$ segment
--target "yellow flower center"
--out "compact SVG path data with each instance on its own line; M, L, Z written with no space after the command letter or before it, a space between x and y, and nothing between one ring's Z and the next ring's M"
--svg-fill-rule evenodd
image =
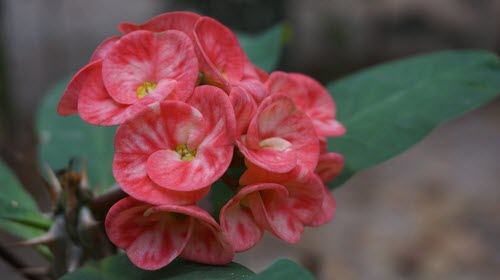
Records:
M194 159L196 155L196 149L190 150L187 146L186 144L179 144L175 149L175 150L180 156L182 160L186 161L190 161Z
M150 92L156 88L157 84L153 82L145 81L147 82L142 83L136 90L136 94L138 99L141 99L148 95Z

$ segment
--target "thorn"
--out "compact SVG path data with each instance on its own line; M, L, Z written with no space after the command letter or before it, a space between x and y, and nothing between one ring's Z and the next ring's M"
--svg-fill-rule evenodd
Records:
M69 252L68 251L69 255L68 257L67 268L68 272L72 272L78 268L81 262L82 258L82 253L83 253L82 249L76 246L71 246Z
M100 224L99 223L99 222L95 220L89 208L85 207L82 207L79 213L79 217L78 230L81 231L90 229L95 227Z
M48 178L49 181L44 184L46 187L50 195L51 199L54 203L56 202L62 190L62 188L60 182L58 178L48 164L44 164Z

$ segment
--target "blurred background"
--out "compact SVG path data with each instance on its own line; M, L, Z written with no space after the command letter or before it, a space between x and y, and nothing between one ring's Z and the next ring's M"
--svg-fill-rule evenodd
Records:
M307 73L325 83L357 70L377 63L410 55L444 49L477 48L500 52L500 0L494 0L245 0L199 1L137 0L2 0L0 8L0 154L45 210L49 200L42 187L36 160L36 136L34 130L34 119L37 108L45 93L55 82L73 73L85 64L97 44L105 38L117 33L116 26L121 21L142 22L153 16L169 10L194 10L216 18L236 30L252 33L262 31L279 22L286 22L294 32L280 60L279 69ZM359 174L334 193L337 200L337 216L331 224L315 229L307 229L301 242L295 246L289 246L269 236L254 249L238 256L237 261L258 271L280 256L293 258L309 268L321 279L497 279L500 274L500 218L500 99L436 129L430 136L399 157ZM27 264L43 265L42 261L28 251L10 246L12 238L2 233L0 237L0 274L2 279L28 279L15 271L5 258Z

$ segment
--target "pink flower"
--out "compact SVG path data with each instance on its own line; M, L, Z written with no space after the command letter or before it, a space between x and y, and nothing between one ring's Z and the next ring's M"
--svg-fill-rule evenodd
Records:
M269 95L278 94L284 94L292 99L300 110L304 111L311 119L318 135L321 139L328 136L340 136L345 133L345 129L342 124L335 119L336 109L335 104L328 92L322 85L313 79L302 74L294 73L286 73L277 71L272 73L266 82L266 87L268 91Z
M122 37L115 43L113 38L107 43L102 44L95 54L95 60L78 72L70 82L66 91L60 101L58 109L59 113L64 115L74 112L76 102L76 109L82 118L89 123L100 125L115 125L133 117L150 105L165 99L171 99L186 100L192 92L198 76L198 65L192 42L184 33L172 30L161 33L155 33L147 31L138 31L130 33Z
M151 108L124 123L118 128L115 138L115 155L113 165L113 170L115 178L125 192L138 199L155 204L175 203L180 204L193 203L202 197L208 190L209 186L225 172L231 161L236 130L233 109L227 95L221 90L212 86L201 86L196 88L187 104L176 101L165 101L155 108Z
M290 243L295 243L299 241L305 225L318 225L326 222L333 217L333 211L330 206L323 203L329 203L333 199L330 194L325 193L325 187L316 175L308 171L296 169L288 174L273 174L250 164L249 168L239 181L244 186L238 192L222 209L220 215L221 227L231 241L236 251L244 251L252 247L261 239L264 230L269 231L279 238Z
M106 217L105 226L108 237L118 247L126 251L128 258L138 267L148 270L156 270L167 265L178 256L184 259L207 264L220 265L229 263L234 258L234 251L231 245L222 233L220 227L212 217L202 209L196 206L158 205L151 205L129 197L121 200L111 207Z
M259 106L257 111L249 125L247 134L242 136L237 140L237 144L240 150L247 159L254 164L264 169L279 173L285 173L290 171L298 165L312 171L316 167L319 155L319 147L318 140L310 119L296 107L292 100L283 95L273 95L265 99Z

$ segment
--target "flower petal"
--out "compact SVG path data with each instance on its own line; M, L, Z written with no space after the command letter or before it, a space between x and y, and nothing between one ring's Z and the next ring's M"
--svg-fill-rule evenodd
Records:
M215 265L222 265L231 262L234 257L234 250L228 239L225 237L216 221L206 212L197 206L186 206L190 208L190 214L192 217L197 219L194 223L189 241L186 245L181 255L182 258L192 261Z
M282 95L274 95L266 98L259 106L256 114L250 124L246 136L242 136L237 142L239 148L246 158L254 164L264 169L278 173L285 173L291 171L295 166L299 165L309 170L313 170L316 166L319 155L319 142L311 122L307 116L296 108L292 100ZM270 143L288 143L287 145L269 146ZM278 137L284 141L277 141ZM268 140L273 138L273 142Z
M335 215L336 207L336 203L334 197L326 187L323 188L324 191L323 194L323 201L321 205L320 211L316 214L310 222L305 225L316 227L325 224L333 219Z
M152 206L129 197L121 200L111 207L106 217L105 226L107 234L111 241L120 248L125 249L130 260L137 266L143 269L152 270L158 269L167 265L181 253L189 239L192 225L191 218L179 219L175 216L168 213L157 212L147 215L146 213Z
M286 73L277 71L272 73L266 83L266 87L270 95L277 94L283 94L293 99L298 108L306 113L311 119L319 137L338 136L345 134L345 129L335 118L336 110L334 101L326 89L320 83L305 75L296 73Z
M198 77L198 66L192 42L185 34L179 31L172 30L160 33L156 33L141 30L133 32L123 36L108 53L103 62L103 75L104 83L111 97L120 103L129 104L137 102L141 87L149 83L153 87L150 91L155 91L154 86L165 79L172 79L178 82L177 87L171 98L185 100L191 93Z
M206 85L196 87L192 95L188 101L189 104L200 111L206 123L207 134L204 139L202 145L208 145L217 147L224 146L231 146L234 144L236 132L236 122L234 112L229 97L220 89L213 86Z
M125 22L120 24L118 28L122 33L129 33L138 30L146 30L156 32L160 32L168 30L178 30L183 32L190 36L192 36L193 29L195 24L200 17L198 14L190 12L167 12L154 17L142 24L137 25L137 24Z
M106 56L115 44L120 38L119 36L113 36L106 39L98 45L96 49L93 53L91 57L90 62L91 62L102 59Z
M244 68L246 60L245 54L241 48L235 35L226 27L214 19L207 17L202 17L197 22L194 29L194 35L198 57L200 61L200 68L204 75L204 79L209 83L222 87L228 94L230 90L229 81L239 81L243 76Z
M343 156L337 153L331 152L329 153L325 153L320 155L318 163L315 172L319 175L323 182L330 182L341 173L344 166L344 160Z
M251 200L252 196L259 195L258 191L266 189L283 189L282 186L274 184L261 184L257 185L247 186L241 189L231 200L227 202L221 210L220 215L220 219L221 227L228 238L231 242L236 252L246 251L255 245L263 236L263 229L268 227L258 224L254 217L253 212L262 213L265 211L262 204L256 204L263 210L252 210L247 206L241 205L242 199ZM286 190L283 190L286 194Z
M240 88L236 87L233 87L229 96L234 112L236 121L236 130L238 136L245 133L251 120L257 109L256 103L250 95Z
M115 153L113 164L113 175L124 192L136 198L152 204L172 204L185 205L195 203L205 196L206 196L210 189L210 185L194 191L178 191L167 189L155 183L148 177L146 169L147 156L139 154L129 154Z
M80 90L84 85L92 72L87 69L95 67L95 64L101 64L97 61L88 64L79 70L72 78L69 83L58 104L57 110L59 114L64 116L76 113L78 112L78 101Z

